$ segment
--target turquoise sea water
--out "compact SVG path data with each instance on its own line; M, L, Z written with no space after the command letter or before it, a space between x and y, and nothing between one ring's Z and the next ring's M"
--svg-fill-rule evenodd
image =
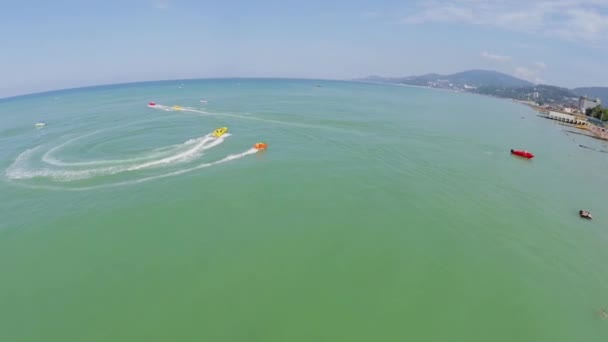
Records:
M538 117L531 109L508 101L418 88L329 81L229 79L146 83L63 91L0 101L0 341L548 341L608 341L608 324L597 312L608 307L608 195L608 154L580 148L578 144L607 149L601 142L563 131L569 128ZM510 148L531 150L537 157L528 161L509 155ZM229 136L216 140L204 137L221 125L229 128ZM592 211L593 221L581 220L576 213L582 208ZM257 140L269 143L267 151L250 150ZM44 129L33 127L38 119L48 122ZM167 107L147 108L150 100ZM170 110L176 104L188 110Z

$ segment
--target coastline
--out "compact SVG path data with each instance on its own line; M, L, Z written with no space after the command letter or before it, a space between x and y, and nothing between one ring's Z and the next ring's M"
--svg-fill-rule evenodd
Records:
M588 124L585 125L585 128L581 128L578 124L564 123L560 122L562 125L575 128L582 131L587 131L591 133L589 134L577 132L576 133L595 139L604 141L608 141L608 131L604 128L596 125L587 121L586 116L582 115L578 115L569 113L563 113L578 117L584 117ZM528 103L514 100L516 102L527 106L534 110L538 113L537 116L552 120L559 120L552 118L548 115L542 114L550 111L542 107Z

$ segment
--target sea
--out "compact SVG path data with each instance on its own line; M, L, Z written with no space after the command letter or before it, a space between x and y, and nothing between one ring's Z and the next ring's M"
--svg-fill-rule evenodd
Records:
M608 152L607 144L579 134L579 130L541 117L531 108L508 100L422 88L343 81L282 79L208 79L138 83L65 90L0 100L0 341L274 341L278 342L317 341L552 341L608 341ZM528 150L536 156L532 160L510 155L510 149ZM227 133L217 138L210 134L218 127L228 127ZM580 209L590 210L593 220L580 219ZM253 148L258 141L268 144L266 150Z

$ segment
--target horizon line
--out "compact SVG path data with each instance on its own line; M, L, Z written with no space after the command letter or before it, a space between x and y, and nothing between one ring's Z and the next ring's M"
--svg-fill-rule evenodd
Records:
M295 80L324 81L347 81L356 80L356 78L350 79L315 78L297 77L273 77L269 76L265 77L259 77L239 76L237 77L202 77L188 78L166 79L139 81L133 81L114 83L106 83L91 85L80 86L54 89L21 94L4 97L0 97L0 101L11 100L17 99L23 97L37 96L59 92L87 89L108 87L113 86L120 86L140 84L150 83L167 82L192 81L203 80L219 80L242 79L250 80L253 79L268 79Z
M326 78L304 77L259 76L245 76L223 77L200 77L186 78L164 79L137 81L132 81L113 83L105 83L89 85L60 88L8 96L4 97L0 97L0 102L18 99L24 97L37 96L46 94L50 94L58 92L71 91L83 89L90 89L117 86L122 86L138 84L166 82L190 81L205 80L219 80L242 79L248 80L255 79L301 80L316 81L370 81L365 79L372 77L389 78L418 77L431 74L436 74L442 76L448 76L452 74L443 75L431 72L423 74L408 76L384 76L377 74L369 74L365 76L346 78ZM608 87L587 85L578 87L566 87L544 83L535 84L534 82L529 82L536 86L552 86L572 90L579 88L608 88ZM476 68L457 72L456 73L470 71L491 71L504 74L515 78L519 78L510 74L491 69Z

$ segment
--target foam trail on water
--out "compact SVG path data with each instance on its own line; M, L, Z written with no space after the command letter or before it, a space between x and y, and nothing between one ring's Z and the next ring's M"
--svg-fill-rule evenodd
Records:
M202 151L213 147L218 145L224 141L224 137L228 137L230 134L226 134L220 138L215 138L211 136L207 136L198 142L195 146L188 150L178 154L162 159L145 163L138 165L132 166L126 170L131 171L169 163L177 161L187 160ZM209 144L206 144L210 141L213 141Z
M18 156L15 161L5 172L7 178L15 180L20 179L29 179L37 177L44 177L51 178L58 181L69 181L80 180L103 175L112 175L128 171L133 171L152 167L160 165L166 165L189 160L199 155L202 151L221 144L229 134L225 134L222 138L215 138L209 135L204 137L192 147L185 151L159 160L138 164L132 164L135 159L128 160L128 164L97 168L77 170L56 169L42 168L36 169L28 168L26 164L30 160L32 155L42 146L27 150Z
M230 161L240 159L248 155L258 152L258 149L252 148L244 152L237 154L233 154L226 157L220 160L214 162L201 164L193 167L175 171L161 175L153 176L140 179L128 182L117 183L117 185L122 185L139 183L147 181L179 175L200 169L216 165Z
M158 109L166 111L180 111L196 113L205 115L222 116L227 117L231 117L248 120L279 124L291 126L302 127L322 128L323 126L314 125L298 123L289 122L277 120L260 118L235 114L225 113L210 112L197 109L190 107L182 107L176 108L168 106L156 104L155 106L150 106L150 108Z
M34 189L41 189L61 191L85 191L108 188L119 187L133 185L142 183L154 180L176 176L197 170L213 166L235 160L237 160L258 152L254 147L241 153L233 154L214 162L201 164L196 166L159 175L128 181L94 186L73 188L68 188L56 186L52 186L20 184L22 186Z
M85 162L65 162L56 158L54 155L57 151L59 147L63 147L68 144L64 144L66 145L56 147L46 152L42 157L43 162L49 165L65 167L93 166L99 165L120 164L159 158L174 152L173 150L163 151L139 157L126 159L105 160L97 160ZM173 147L174 150L177 147Z
M5 176L10 179L17 179L26 178L22 176L24 173L22 170L27 162L30 160L30 156L42 147L42 145L33 148L25 151L21 153L11 165L7 168L5 172Z
M151 150L149 154L125 159L110 159L73 162L62 161L55 155L60 155L62 150L71 144L75 144L83 139L115 128L107 127L83 135L69 134L64 136L69 139L58 144L48 145L43 144L23 151L5 171L5 181L20 186L36 189L79 191L141 183L157 179L175 176L196 170L238 159L257 152L254 148L238 154L233 154L216 161L197 165L185 164L185 168L161 174L147 176L143 179L141 174L135 173L135 178L116 183L110 183L86 187L68 186L66 182L86 179L98 176L106 176L120 173L190 162L202 155L205 150L212 148L222 143L231 134L225 134L217 139L210 134L198 138L190 139L182 143L158 148ZM55 185L32 184L27 182L16 182L16 180L23 180L32 179L37 177L50 179L60 182ZM196 112L207 115L208 113L188 107L170 107L159 105L155 108L167 111L185 111ZM231 116L254 120L259 119L244 116L227 114L226 116ZM133 122L123 126L131 126L139 123ZM258 120L272 122L273 120Z
M178 148L181 145L171 146L169 150L165 150L155 153L140 157L117 160L97 160L85 162L65 162L58 159L54 156L55 154L65 147L83 139L113 129L111 128L105 128L70 139L48 150L42 157L42 161L47 164L55 166L65 166L70 167L103 165L106 164L119 164L158 158L168 154L174 153L174 149ZM141 123L139 121L134 123L125 125L124 127Z

